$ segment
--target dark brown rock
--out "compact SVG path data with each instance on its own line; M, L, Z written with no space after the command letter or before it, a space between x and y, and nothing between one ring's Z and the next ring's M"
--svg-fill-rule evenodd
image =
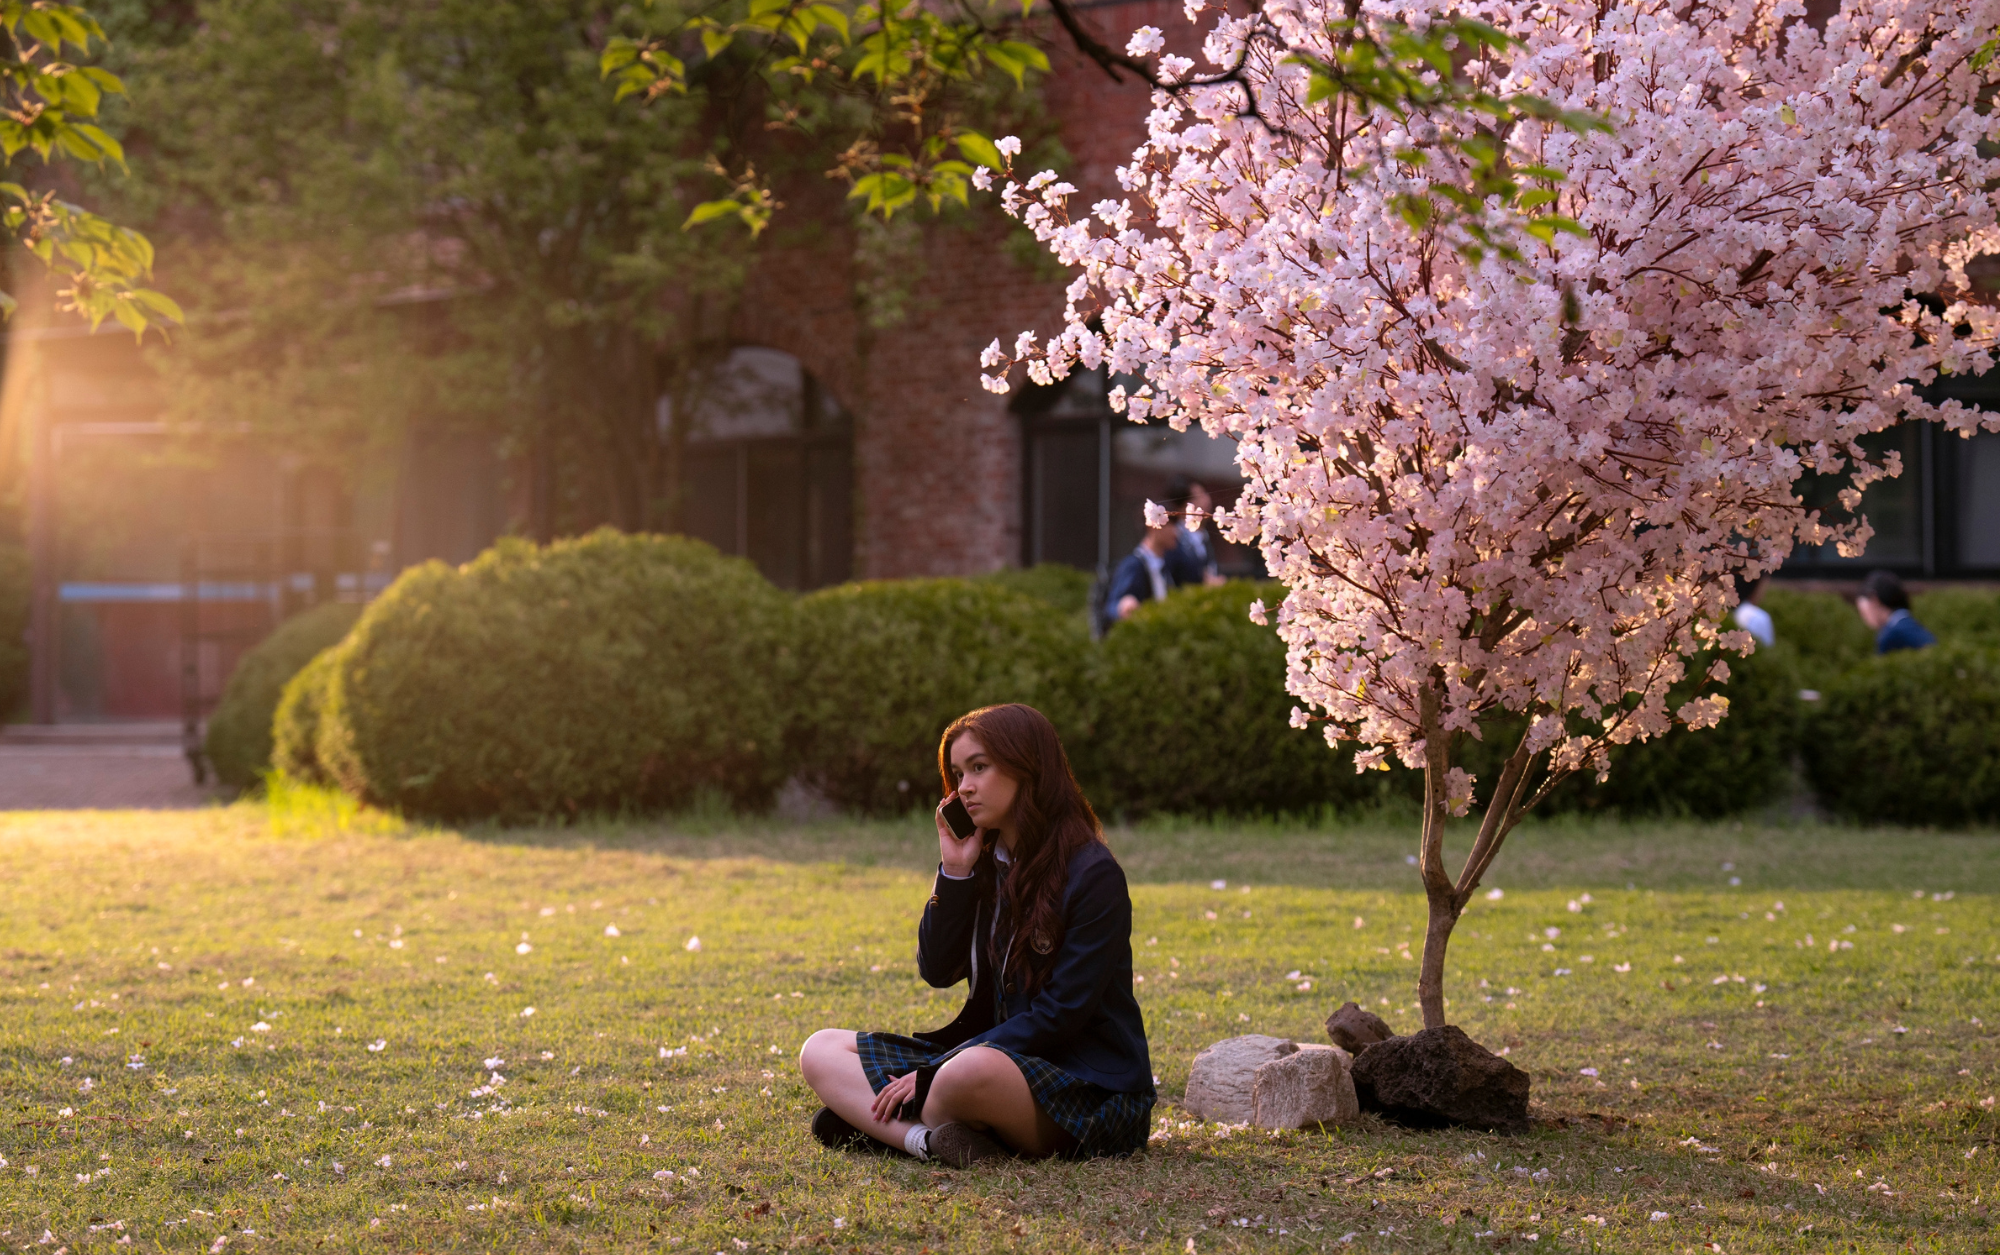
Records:
M1357 1056L1365 1048L1378 1042L1389 1040L1395 1035L1386 1022L1349 1000L1327 1019L1325 1027L1334 1044Z
M1351 1073L1362 1109L1377 1111L1392 1121L1415 1127L1463 1126L1490 1131L1514 1133L1528 1131L1529 1075L1471 1040L1460 1028L1448 1025L1372 1044L1356 1057Z

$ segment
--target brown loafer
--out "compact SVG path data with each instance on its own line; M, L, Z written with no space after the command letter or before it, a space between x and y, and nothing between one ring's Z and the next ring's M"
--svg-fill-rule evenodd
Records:
M942 1163L954 1168L966 1168L979 1161L1009 1155L1007 1148L987 1134L961 1122L949 1122L930 1130L927 1146L932 1156Z

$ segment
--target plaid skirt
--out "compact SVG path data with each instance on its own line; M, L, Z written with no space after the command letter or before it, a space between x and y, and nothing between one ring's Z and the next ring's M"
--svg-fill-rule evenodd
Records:
M1156 1095L1117 1092L1075 1076L1044 1060L995 1046L1014 1061L1028 1082L1035 1103L1076 1142L1066 1155L1076 1159L1128 1155L1146 1146ZM937 1067L957 1051L938 1049L910 1037L864 1031L856 1034L860 1060L873 1091L880 1092L891 1080L919 1068Z

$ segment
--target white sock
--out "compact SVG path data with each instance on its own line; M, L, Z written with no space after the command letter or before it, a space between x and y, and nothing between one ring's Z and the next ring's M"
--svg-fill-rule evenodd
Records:
M919 1123L909 1130L905 1137L904 1148L913 1157L921 1161L929 1159L928 1146L930 1130L928 1126Z

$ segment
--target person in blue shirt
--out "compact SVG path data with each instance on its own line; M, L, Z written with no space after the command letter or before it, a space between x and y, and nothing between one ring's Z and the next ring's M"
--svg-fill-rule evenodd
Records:
M1199 586L1219 586L1227 581L1220 573L1215 551L1216 543L1208 528L1214 505L1213 498L1202 483L1178 475L1168 486L1166 504L1180 518L1176 530L1176 546L1165 556L1166 571L1176 587Z
M1104 621L1100 626L1105 630L1126 617L1147 601L1164 600L1174 586L1174 578L1169 566L1170 557L1176 552L1181 528L1170 523L1164 527L1149 529L1137 547L1121 561L1114 571L1103 601Z
M1876 632L1876 654L1881 655L1902 650L1923 649L1936 643L1936 637L1912 616L1908 596L1900 580L1890 571L1878 570L1867 575L1856 601L1856 609L1868 627Z
M969 998L950 1026L912 1036L838 1029L816 1031L800 1051L801 1073L825 1105L813 1116L812 1134L829 1148L895 1150L958 1167L1010 1152L1031 1157L1125 1155L1145 1147L1156 1096L1141 1011L1135 998L1131 943L1132 909L1126 879L1078 785L1052 724L1031 706L1009 704L973 710L946 729L938 752L947 802L957 797L978 827L962 840L938 813L940 864L918 931L918 973L935 989L967 981Z

